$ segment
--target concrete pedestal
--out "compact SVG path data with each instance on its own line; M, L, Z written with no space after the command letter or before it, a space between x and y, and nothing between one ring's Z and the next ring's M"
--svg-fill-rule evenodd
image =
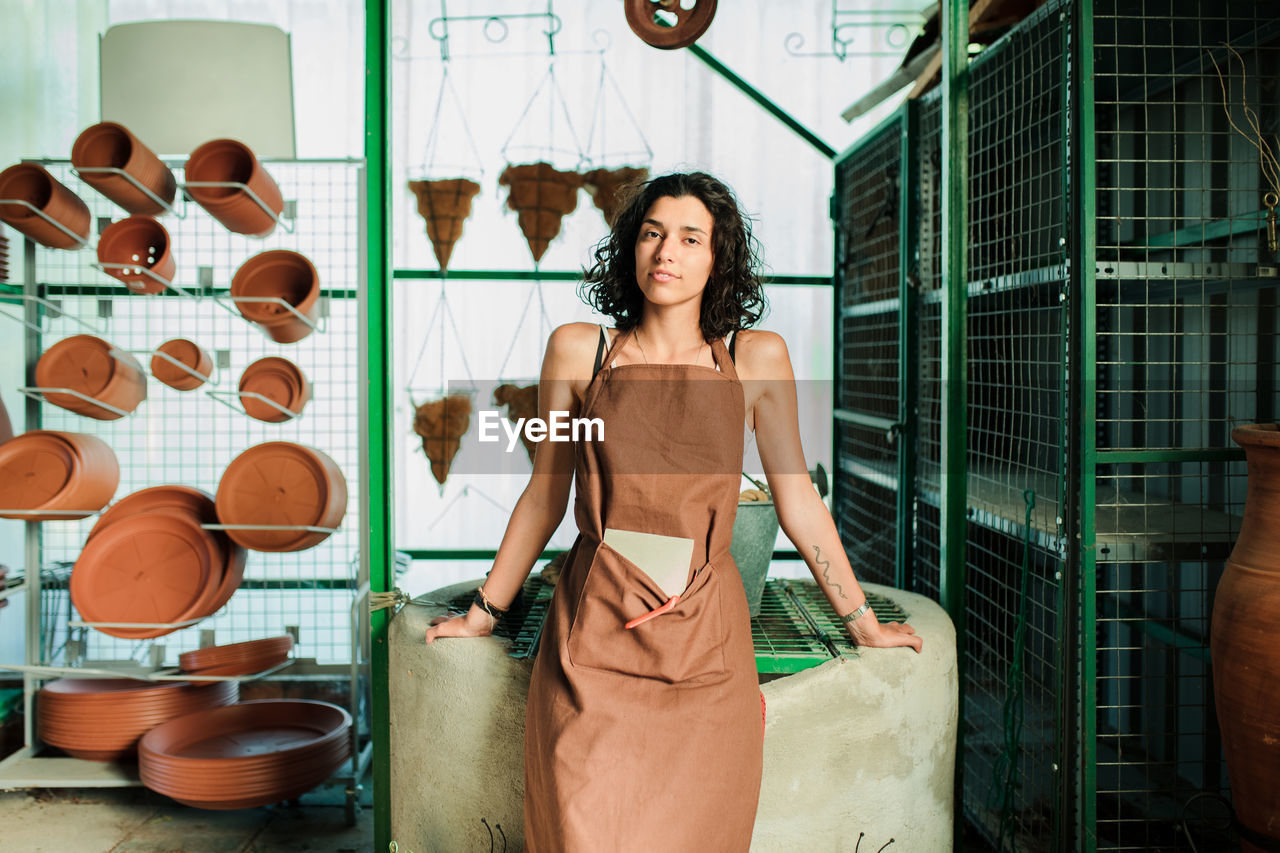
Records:
M762 787L751 849L752 853L807 851L853 851L863 832L861 851L876 851L893 837L895 850L937 852L951 850L954 802L952 797L957 717L957 673L954 629L943 609L925 597L867 583L864 587L898 602L925 643L920 656L907 649L862 649L857 656L837 660L763 684L767 713ZM492 850L513 852L522 849L523 725L532 662L508 657L508 642L497 638L447 639L425 646L424 631L441 607L411 604L401 609L390 625L391 779L392 836L401 852L448 853ZM432 592L422 598L442 602L479 584L479 580Z

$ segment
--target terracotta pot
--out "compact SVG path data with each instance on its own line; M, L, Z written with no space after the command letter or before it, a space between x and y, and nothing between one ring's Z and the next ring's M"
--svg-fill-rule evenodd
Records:
M243 373L238 388L240 392L260 395L294 413L290 415L255 397L241 396L241 402L246 414L259 420L276 423L289 420L301 413L312 394L311 385L298 367L287 359L276 357L267 357L251 363Z
M1215 701L1231 786L1231 798L1239 823L1256 834L1280 843L1280 688L1280 651L1275 642L1275 626L1280 623L1280 432L1274 424L1239 426L1232 431L1232 439L1246 450L1248 479L1244 516L1239 535L1217 588L1211 626L1211 647ZM1242 839L1242 850L1250 853L1264 849Z
M233 276L230 291L231 297L282 298L314 324L317 320L320 289L318 273L310 260L300 253L287 250L272 250L257 254L245 262ZM283 305L277 303L238 301L235 305L245 318L262 326L272 339L280 343L293 343L305 338L313 331L312 327Z
M499 178L499 184L511 187L507 205L518 213L518 221L535 261L540 261L551 241L559 234L563 217L573 212L576 207L578 190L583 184L583 177L576 173L559 171L546 162L532 164L508 165Z
M124 126L113 122L102 122L85 129L73 145L71 160L76 169L111 167L121 169L152 193L171 206L176 194L176 181L171 170ZM154 216L166 213L166 207L159 204L122 175L108 172L100 173L79 171L80 179L132 214Z
M408 181L408 187L417 197L417 210L426 222L426 230L441 270L447 270L454 244L461 237L464 222L471 212L472 200L480 191L481 187L477 182L462 178L455 179Z
M319 451L290 442L268 442L247 449L232 461L221 478L215 500L219 519L225 525L267 525L336 528L345 515L347 500L346 481L334 460ZM312 547L327 538L327 533L302 530L229 530L232 539L249 549L274 552L298 551Z
M0 517L37 521L51 521L84 518L106 506L117 489L119 481L119 466L114 454L106 443L94 436L76 433L36 430L21 434L0 447L0 509L8 510L47 511L0 513Z
M157 351L165 354L187 366L201 375L202 379L176 366L166 359L159 356L153 356L150 363L151 373L158 380L168 386L181 391L193 390L201 385L211 375L213 363L209 354L192 341L179 338L166 341L158 347Z
M33 163L19 163L0 172L0 199L16 199L28 202L47 216L81 237L84 242L79 242L26 206L15 204L0 204L0 219L45 247L61 249L79 249L87 245L90 232L90 211L83 201L41 166Z
M201 145L190 154L185 166L185 182L234 182L247 185L277 218L283 210L282 194L278 186L247 145L232 139L215 139ZM230 231L257 237L267 237L275 228L276 220L242 188L224 187L186 187L187 193Z
M127 353L119 358L111 355L112 345L106 341L91 335L76 335L57 342L42 354L36 365L35 374L37 385L43 388L68 388L128 413L134 411L146 395L146 380L140 364ZM44 395L47 402L98 420L112 420L120 418L119 414L72 395L54 392Z
M265 659L280 662L286 659L293 646L292 635L280 636L218 646L212 646L180 654L179 665L181 670L188 673L203 672L207 674L210 669L234 665L246 661L254 661ZM250 674L259 670L249 670Z
M172 282L176 269L176 262L170 250L170 238L168 232L160 223L148 216L133 216L109 224L100 236L97 248L98 259L108 274L122 281L134 292L148 294L160 293L167 289L165 284L138 270L144 267L166 282ZM128 264L131 268L123 269L112 267L106 264Z

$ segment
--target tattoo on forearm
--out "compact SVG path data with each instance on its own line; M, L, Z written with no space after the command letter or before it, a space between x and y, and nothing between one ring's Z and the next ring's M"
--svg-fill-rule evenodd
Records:
M829 574L830 562L821 558L821 551L819 546L813 545L815 552L815 560L821 568L822 575L827 584L838 592L839 596L842 600L847 600L847 596L845 595L841 586L830 579Z

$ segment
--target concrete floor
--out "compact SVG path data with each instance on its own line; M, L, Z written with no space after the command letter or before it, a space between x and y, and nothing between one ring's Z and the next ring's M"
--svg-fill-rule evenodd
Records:
M343 791L338 786L320 787L295 803L231 811L208 811L187 807L144 788L36 789L0 792L0 848L6 853L178 853L293 853L367 853L373 849L373 815L367 801L354 828L346 826ZM369 801L369 786L366 779L363 800Z

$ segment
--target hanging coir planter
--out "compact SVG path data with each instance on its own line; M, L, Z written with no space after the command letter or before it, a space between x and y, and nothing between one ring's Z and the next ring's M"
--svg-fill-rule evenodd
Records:
M508 207L517 212L519 225L536 263L540 262L550 243L560 232L562 219L576 209L578 190L583 186L583 177L575 172L561 171L544 162L530 164L509 165L499 178L499 185L510 187Z
M103 122L86 128L76 140L71 153L72 162L82 180L131 214L154 216L170 211L176 194L176 181L172 172L148 147L144 145L124 126L113 122Z
M473 199L480 191L481 187L477 182L464 178L433 180L414 180L408 182L409 189L416 195L418 212L426 222L426 232L432 244L434 253L442 271L447 271L453 247L462 234L464 221L470 215Z
M453 460L460 448L461 440L469 428L472 408L470 397L465 394L452 394L415 406L414 432L422 438L422 447L430 462L432 474L439 484L444 484Z

